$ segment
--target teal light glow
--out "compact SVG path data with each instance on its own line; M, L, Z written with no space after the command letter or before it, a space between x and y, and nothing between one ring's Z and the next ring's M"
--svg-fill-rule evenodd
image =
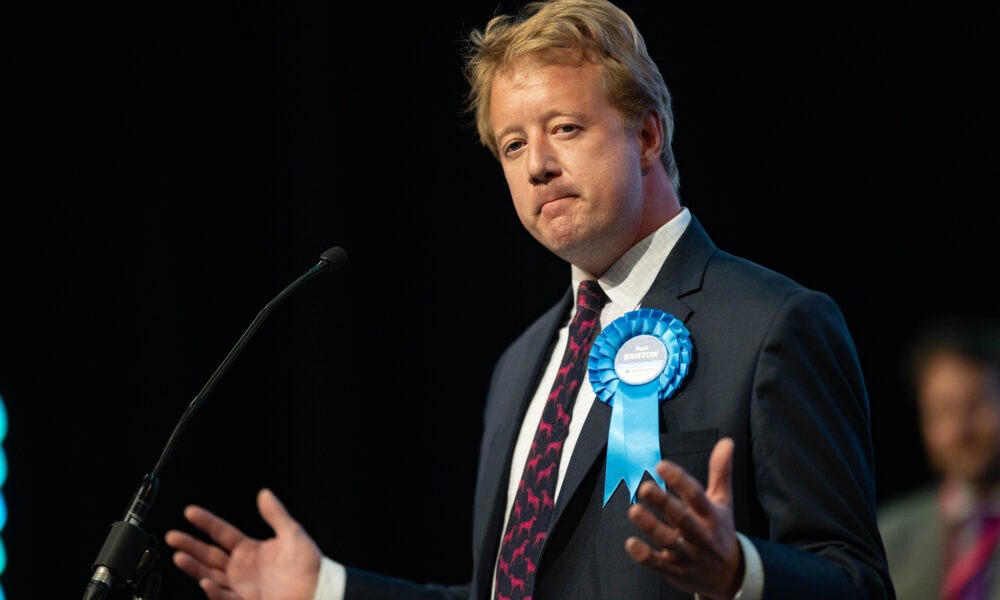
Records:
M8 420L6 410L2 395L0 398L0 487L2 487L6 481L8 471L6 455L2 445L8 430ZM5 499L0 489L0 531L1 533L7 521L7 507ZM0 537L0 577L5 571L7 560L6 549L2 537ZM5 595L2 585L0 585L0 600L5 600Z

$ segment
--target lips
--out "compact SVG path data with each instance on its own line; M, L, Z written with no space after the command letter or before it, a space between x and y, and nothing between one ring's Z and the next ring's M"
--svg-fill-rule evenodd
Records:
M547 215L551 217L560 214L567 207L566 202L574 200L577 197L569 195L564 195L562 196L554 196L543 201L539 208L539 213Z
M552 203L568 199L574 199L577 197L573 192L559 190L553 191L550 190L540 204L540 209Z

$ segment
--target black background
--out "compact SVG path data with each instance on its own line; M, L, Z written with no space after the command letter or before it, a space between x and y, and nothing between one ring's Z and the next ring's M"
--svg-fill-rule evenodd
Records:
M256 489L272 486L327 554L347 563L418 580L461 581L470 573L471 498L482 402L492 362L507 342L565 290L569 269L523 233L511 207L502 173L461 114L460 37L507 3L453 1L402 5L300 1L38 4L9 9L6 66L8 184L0 219L0 391L8 410L6 503L10 517L1 533L9 561L0 581L12 599L81 597L97 552L143 475L152 469L180 416L261 308L331 246L341 245L351 258L343 270L309 282L272 313L196 414L163 470L160 492L143 527L157 537L182 523L182 506L201 502L258 536L269 534L253 505ZM889 498L929 476L898 365L903 345L918 323L941 313L995 313L998 245L997 9L951 3L809 4L796 7L628 0L620 5L633 15L674 94L682 198L722 248L772 267L837 299L855 336L869 387L880 499ZM201 597L164 554L162 599ZM481 324L501 294L513 294L492 325Z

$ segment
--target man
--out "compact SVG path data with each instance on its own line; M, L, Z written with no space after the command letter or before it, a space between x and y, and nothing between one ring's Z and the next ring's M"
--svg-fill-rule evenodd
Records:
M926 456L935 479L891 500L881 507L879 518L891 572L901 597L916 600L1000 600L1000 403L1000 321L981 318L943 318L927 325L911 343L907 361L907 376L915 397Z
M541 244L569 263L572 283L565 296L516 339L498 360L488 393L475 497L472 582L461 586L418 585L346 567L326 559L269 490L258 495L260 512L277 536L258 542L200 507L189 507L184 515L219 545L214 547L176 530L166 534L177 566L199 581L209 598L540 598L545 600L709 598L894 598L877 527L868 400L852 339L835 302L778 274L719 250L679 198L670 95L629 16L605 0L556 0L526 6L521 17L499 16L471 36L468 58L469 102L482 142L500 160L520 222Z

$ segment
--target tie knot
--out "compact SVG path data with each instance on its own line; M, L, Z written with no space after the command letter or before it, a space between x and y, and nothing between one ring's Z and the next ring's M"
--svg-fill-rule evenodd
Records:
M604 305L608 300L607 296L596 280L584 280L580 282L577 294L577 306L578 310L588 309L600 314Z

